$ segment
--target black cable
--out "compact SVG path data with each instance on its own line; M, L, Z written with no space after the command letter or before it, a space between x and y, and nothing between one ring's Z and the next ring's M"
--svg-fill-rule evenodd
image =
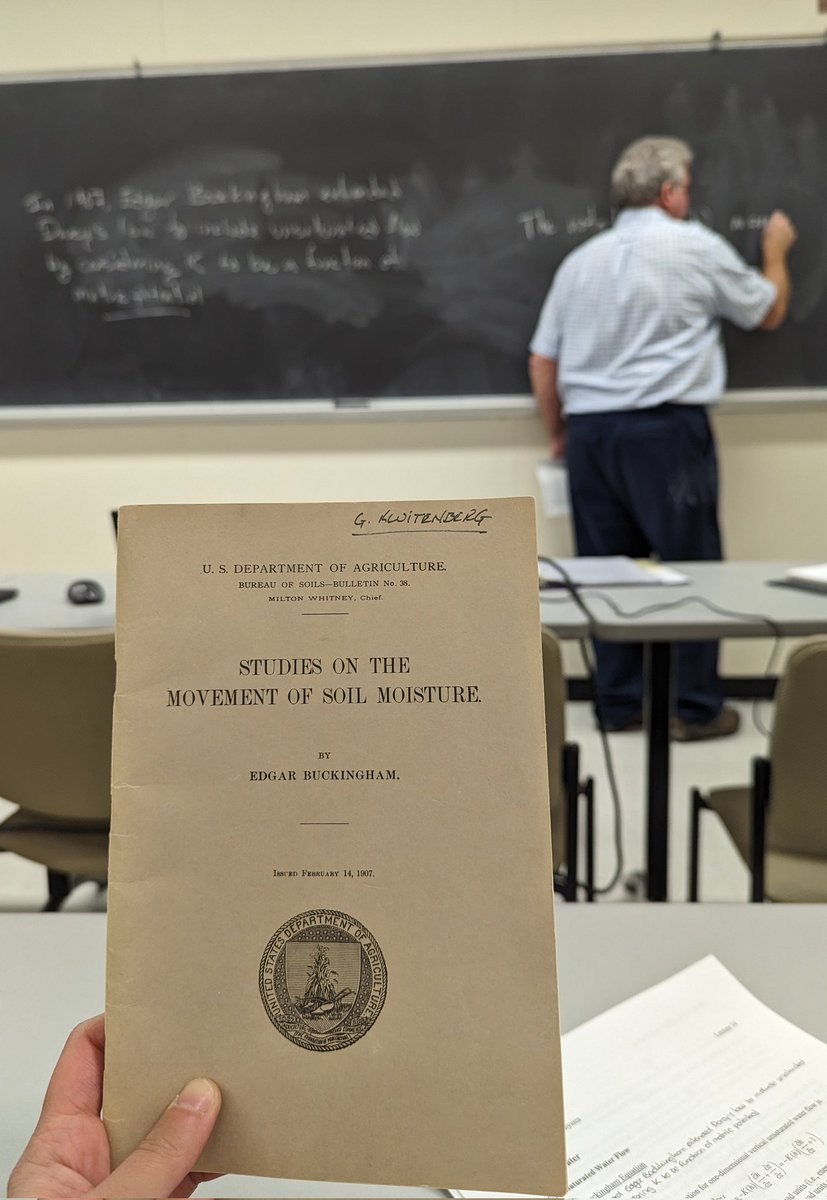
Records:
M699 595L693 595L649 605L636 610L625 610L609 595L593 587L576 584L558 560L544 556L538 556L539 561L554 568L560 575L561 583L543 581L540 586L543 592L560 587L573 599L586 618L591 636L595 637L596 618L580 595L582 591L604 601L615 614L626 620L633 620L655 613L679 608L695 602L716 614L740 621L750 621L765 624L775 639L763 674L768 679L783 637L781 629L773 619L763 614L746 613L726 609ZM595 703L595 714L601 739L614 812L615 830L616 868L609 883L603 887L595 888L595 894L603 895L615 887L623 872L623 859L621 839L621 804L607 734L598 707ZM578 639L583 659L595 698L597 694L595 671L586 651L585 641ZM755 697L752 708L752 721L761 735L770 736L771 731L760 721L758 707L761 698Z
M605 895L613 890L622 876L624 868L624 859L622 843L622 809L619 789L616 777L613 760L609 746L608 735L598 708L594 707L612 801L614 821L614 840L616 860L615 869L608 883L601 886L594 886L594 895ZM595 667L588 654L588 647L585 639L578 639L581 655L593 689L593 694L597 696Z
M580 587L579 591L587 591L589 595L602 599L615 614L625 619L635 619L656 612L677 608L696 603L720 615L726 616L741 621L751 621L765 624L777 640L783 637L780 627L773 619L763 614L747 613L726 609L702 596L695 594L629 611L621 609L612 596L591 587ZM584 604L579 605L594 619Z
M772 737L772 730L766 726L760 714L761 697L757 696L753 698L751 713L751 717L754 725L757 731L768 738ZM764 678L772 678L772 670L776 657L781 645L780 639L776 637L773 643L764 674Z
M781 629L773 619L763 614L747 613L726 609L699 595L694 595L643 607L633 611L624 611L612 597L595 589L589 589L590 593L603 600L615 614L625 619L633 619L653 613L680 607L694 602L719 615L725 616L741 621L751 621L765 624L772 635L774 640L764 673L764 678L770 678L772 668L779 650L783 636ZM756 730L764 736L771 737L771 730L764 724L759 712L760 697L755 697L752 704L751 717Z
M594 895L605 895L615 888L623 873L624 863L622 840L622 811L621 800L606 730L599 710L595 704L595 714L602 747L612 802L614 822L615 868L608 883L594 888ZM539 561L552 566L560 573L563 587L585 615L591 636L594 636L594 618L579 596L579 588L562 565L553 559L539 555ZM597 696L597 685L595 667L589 655L587 644L584 639L577 639L588 679L591 684L593 695ZM576 874L577 864L569 864L569 869ZM585 888L584 884L575 880L577 888Z

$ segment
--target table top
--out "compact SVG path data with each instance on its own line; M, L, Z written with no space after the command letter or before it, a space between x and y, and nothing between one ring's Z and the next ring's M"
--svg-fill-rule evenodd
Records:
M647 905L619 904L557 905L558 959L562 1027L564 1032L712 952L762 1001L812 1034L827 1041L827 955L817 952L827 941L827 905ZM5 914L0 914L0 1013L0 1059L6 1084L0 1093L0 1179L5 1179L33 1129L47 1081L68 1031L82 1019L102 1010L104 997L105 917L101 914ZM424 1189L269 1180L229 1175L221 1183L221 1196L435 1196L441 1193Z
M74 574L61 573L0 574L0 588L18 588L18 597L0 603L0 631L14 631L37 629L55 629L64 630L83 629L112 630L115 622L115 578L113 572L86 572L80 570ZM66 595L69 584L77 580L94 580L102 586L105 599L100 603L73 604Z
M564 589L548 589L540 593L540 620L542 625L553 630L560 640L581 639L590 636L590 622L583 610Z
M0 588L13 587L20 593L14 599L0 603L0 630L113 628L115 621L115 577L113 572L78 572L74 574L60 573L14 573L0 574ZM540 596L541 622L555 629L561 638L580 638L588 635L589 627L587 618L575 602L564 591ZM80 579L94 579L102 585L105 595L102 604L73 605L66 596L69 583Z
M579 639L594 633L608 641L627 641L631 638L647 641L698 640L725 637L797 636L827 633L827 594L771 585L767 581L779 579L793 563L784 562L669 563L691 578L687 585L667 586L581 588L580 597L592 616L591 624L583 610L565 591L551 590L539 594L540 623L554 630L561 639ZM112 629L115 620L114 573L80 571L76 573L0 574L0 587L18 587L19 596L0 605L0 629ZM72 580L93 578L102 585L106 596L102 604L74 605L67 599L66 590Z
M798 636L827 633L827 594L771 584L795 564L790 562L680 562L667 564L690 577L686 585L601 588L582 588L579 595L593 618L591 632L608 641L642 640L647 641L698 640L738 637Z
M558 963L562 1031L566 1032L610 1007L673 974L712 953L760 1000L811 1034L827 1042L827 955L818 952L827 937L827 905L707 903L638 904L610 903L557 905Z

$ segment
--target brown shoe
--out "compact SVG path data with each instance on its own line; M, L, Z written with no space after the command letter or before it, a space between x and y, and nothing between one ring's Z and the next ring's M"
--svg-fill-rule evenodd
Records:
M740 715L734 708L724 705L717 717L705 724L690 724L678 716L672 717L670 721L670 740L681 742L691 742L729 736L735 734L740 726Z

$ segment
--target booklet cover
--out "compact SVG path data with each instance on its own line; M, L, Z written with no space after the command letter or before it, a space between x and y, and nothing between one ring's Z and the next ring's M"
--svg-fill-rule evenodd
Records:
M130 1152L185 1081L206 1074L221 1085L225 1106L198 1169L293 1178L563 1194L566 1184L550 839L533 506L526 498L471 501L296 505L146 506L120 510L117 597L117 657L107 977L107 1049L104 1114L116 1160Z

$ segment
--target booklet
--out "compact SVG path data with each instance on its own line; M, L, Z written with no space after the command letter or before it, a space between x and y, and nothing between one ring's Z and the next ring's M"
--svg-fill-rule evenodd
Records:
M570 1195L577 1200L624 1200L637 1196L674 1200L747 1200L751 1197L808 1200L827 1193L827 1046L763 1005L711 955L563 1036ZM490 1196L493 1192L458 1191L457 1196Z
M566 1184L547 773L533 503L525 499L411 503L130 507L120 512L117 597L117 661L107 978L107 1049L104 1114L116 1162L131 1151L185 1080L207 1074L220 1084L225 1104L198 1170L349 1182L563 1192Z

